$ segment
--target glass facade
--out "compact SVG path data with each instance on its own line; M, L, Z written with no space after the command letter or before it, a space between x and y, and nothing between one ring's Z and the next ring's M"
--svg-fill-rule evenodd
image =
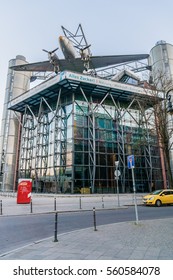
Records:
M131 103L133 98L122 101L110 94L106 98L99 94L92 95L88 90L75 90L62 94L57 104L48 102L50 106L42 100L39 112L35 113L26 108L23 118L23 127L22 131L19 170L19 176L24 178L31 177L34 182L34 187L36 191L48 192L77 193L88 191L94 193L116 193L117 189L115 177L115 161L119 161L119 169L121 173L118 180L119 188L120 192L128 192L132 191L132 180L131 171L127 167L127 156L131 154L135 155L135 167L134 171L137 190L148 191L153 187L158 188L162 186L162 177L160 159L157 138L145 117L149 109L145 109L145 115L141 111L140 106L135 102Z

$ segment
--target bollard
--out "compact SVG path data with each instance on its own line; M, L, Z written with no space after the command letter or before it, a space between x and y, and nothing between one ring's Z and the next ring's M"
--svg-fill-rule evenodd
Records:
M94 206L93 208L93 215L94 227L94 231L97 231L96 224L96 211Z
M104 201L102 196L102 208L104 208Z
M0 215L2 215L2 200L0 200Z
M79 208L82 209L81 202L81 196L79 199Z
M56 196L54 199L54 211L56 211Z
M32 199L31 197L30 204L30 213L33 213L32 203Z
M58 220L58 214L56 211L55 216L55 223L54 236L54 242L58 242L57 236L57 232Z

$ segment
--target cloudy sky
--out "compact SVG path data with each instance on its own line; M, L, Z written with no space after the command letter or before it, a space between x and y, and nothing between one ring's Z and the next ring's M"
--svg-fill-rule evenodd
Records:
M47 54L41 50L43 48L50 50L56 48L58 43L58 36L62 34L61 25L74 33L79 23L81 23L88 42L91 46L92 54L97 55L122 54L148 53L158 40L164 40L173 45L173 0L147 0L143 1L137 0L126 0L122 1L116 0L50 0L0 0L0 126L5 91L7 70L9 60L16 57L16 55L24 55L29 62L33 62L47 60ZM57 54L62 57L61 51L57 51Z

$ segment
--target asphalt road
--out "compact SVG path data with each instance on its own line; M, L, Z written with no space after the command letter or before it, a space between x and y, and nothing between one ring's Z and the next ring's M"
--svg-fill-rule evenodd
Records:
M45 238L50 237L54 235L54 226L55 214L42 214L40 215L14 216L4 216L0 217L0 254L20 247ZM93 211L82 211L80 212L62 213L58 214L58 234L68 232L93 226ZM101 210L96 212L96 224L99 225L122 222L125 221L135 221L136 218L134 206L131 206L125 209L111 210ZM158 208L156 207L152 207L138 206L138 211L139 221L142 220L173 217L173 206L162 207Z

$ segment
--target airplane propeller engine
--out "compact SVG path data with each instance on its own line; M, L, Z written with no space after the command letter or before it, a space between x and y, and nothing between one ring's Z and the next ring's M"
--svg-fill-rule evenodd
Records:
M89 68L89 63L90 57L91 55L89 50L88 50L91 45L88 45L83 48L78 47L80 46L73 46L78 49L79 49L80 57L81 55L81 60L84 61L84 66L87 71Z
M78 47L80 46L73 46L78 49L79 49L79 53L80 53L82 61L83 60L88 60L90 58L90 54L88 50L88 48L92 45L89 45L83 48Z
M58 46L57 48L51 51L48 51L44 49L41 49L45 52L48 53L48 58L50 62L54 67L54 72L57 73L59 72L59 67L58 63L59 61L58 57L55 52L60 48Z

